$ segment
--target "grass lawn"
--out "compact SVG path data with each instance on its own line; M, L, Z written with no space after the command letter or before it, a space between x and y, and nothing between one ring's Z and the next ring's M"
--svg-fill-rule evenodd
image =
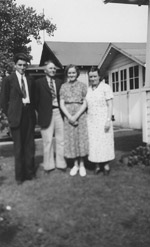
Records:
M0 172L0 247L99 247L150 247L150 166L138 166L130 167L126 166L120 162L120 157L143 143L140 131L120 131L115 133L116 158L111 164L111 172L109 176L105 176L101 174L94 176L92 167L88 167L87 173L87 177L82 178L78 175L74 177L70 177L68 168L67 172L63 173L57 170L46 176L40 166L37 172L37 179L33 181L28 181L19 186L15 184L14 175L14 162L12 145L0 146L0 164L2 169ZM36 142L36 164L39 165L42 161L42 150L41 139ZM6 206L12 207L7 209Z

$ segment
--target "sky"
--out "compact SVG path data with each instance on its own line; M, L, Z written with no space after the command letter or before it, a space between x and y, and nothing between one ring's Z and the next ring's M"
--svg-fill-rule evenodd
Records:
M146 42L147 38L147 28L148 8L147 6L143 6L120 4L104 4L102 0L15 0L18 5L24 4L27 7L33 7L36 11L39 14L44 12L46 18L50 19L53 24L56 24L57 28L58 29L54 32L54 36L50 37L42 32L41 33L41 41L53 41L88 42ZM38 45L34 39L31 44L32 50L31 54L33 58L32 64L39 64L42 50L42 45Z

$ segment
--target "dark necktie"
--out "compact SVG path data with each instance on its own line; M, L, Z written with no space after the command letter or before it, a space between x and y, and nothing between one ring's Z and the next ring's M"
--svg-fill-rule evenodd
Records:
M50 79L48 83L49 86L51 91L52 96L53 100L56 96L56 94L54 88L53 81L50 77Z
M26 94L25 85L23 78L23 76L21 76L21 88L23 96L23 98L26 98Z

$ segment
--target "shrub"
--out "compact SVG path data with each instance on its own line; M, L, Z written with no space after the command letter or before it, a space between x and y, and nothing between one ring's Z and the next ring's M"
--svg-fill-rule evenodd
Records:
M128 156L126 156L122 157L121 161L129 166L140 165L150 166L150 145L146 145L148 146L140 146L130 152Z
M8 123L7 117L6 116L3 112L1 108L0 111L0 130L1 132L6 129L8 129L9 124Z

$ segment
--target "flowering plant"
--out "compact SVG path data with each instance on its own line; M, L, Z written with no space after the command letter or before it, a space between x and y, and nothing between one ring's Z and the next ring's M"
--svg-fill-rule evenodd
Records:
M131 167L135 165L141 165L150 166L150 145L145 145L147 146L140 146L130 152L128 156L125 156L121 158L121 161L125 164L126 164Z

